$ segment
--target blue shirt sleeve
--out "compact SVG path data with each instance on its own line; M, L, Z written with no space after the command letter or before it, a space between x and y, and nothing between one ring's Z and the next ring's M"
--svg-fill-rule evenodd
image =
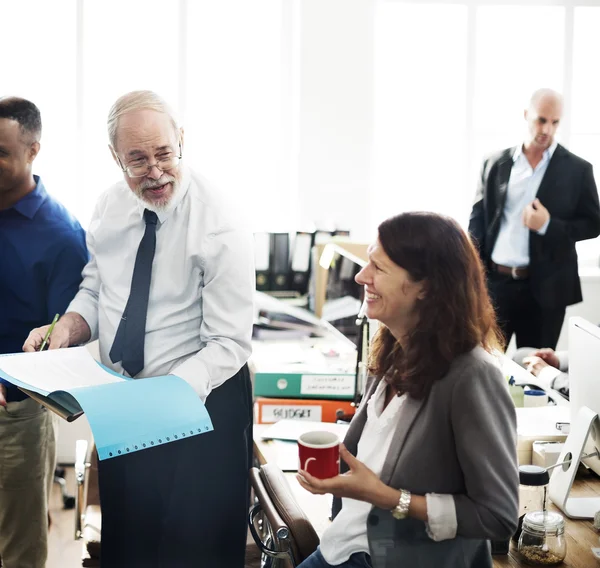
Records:
M85 232L81 229L70 234L56 259L48 278L47 312L47 321L51 322L56 313L63 315L69 304L76 294L82 279L82 271L88 260L88 254L85 239Z
M47 322L50 323L56 313L62 315L77 292L82 279L82 271L88 260L88 253L85 238L85 231L81 227L77 230L66 232L51 266L47 279L47 294L46 298L47 310ZM19 400L23 398L20 393L16 393L17 388L0 377L0 382L12 393L7 397L12 400Z

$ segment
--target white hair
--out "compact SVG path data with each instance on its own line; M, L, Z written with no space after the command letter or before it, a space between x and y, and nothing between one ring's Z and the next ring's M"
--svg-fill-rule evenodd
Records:
M173 111L163 98L152 91L146 90L139 90L130 92L120 97L112 106L109 112L107 123L109 140L112 147L116 150L116 141L119 122L120 117L131 112L141 110L151 110L168 115L175 131L178 132L179 128L178 122Z

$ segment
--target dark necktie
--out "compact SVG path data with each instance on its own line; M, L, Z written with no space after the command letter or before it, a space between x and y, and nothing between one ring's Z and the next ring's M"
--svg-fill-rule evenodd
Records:
M121 361L123 367L132 378L144 368L144 348L146 320L153 260L156 246L156 227L158 218L155 212L144 209L144 218L146 225L145 232L140 242L136 257L132 279L129 298L124 311L112 346L109 355L113 363Z

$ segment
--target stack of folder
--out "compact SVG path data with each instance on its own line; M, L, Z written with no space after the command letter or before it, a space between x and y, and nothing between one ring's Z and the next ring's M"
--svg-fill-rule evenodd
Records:
M312 342L296 342L286 345L279 341L265 341L255 342L253 358L255 407L255 422L261 424L269 424L285 419L326 422L334 422L342 416L347 417L353 415L355 410L352 402L354 398L356 351L343 344L324 340L317 340ZM335 345L336 349L327 350L327 345Z

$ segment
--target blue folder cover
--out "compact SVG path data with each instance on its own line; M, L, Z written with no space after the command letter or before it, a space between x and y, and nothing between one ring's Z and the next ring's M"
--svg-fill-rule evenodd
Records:
M33 385L8 374L3 368L4 357L0 357L0 376L10 383L48 399L58 406L74 410L80 406L86 414L93 433L99 459L107 459L212 431L213 425L204 404L190 385L182 379L172 375L133 380L119 375L99 364L102 371L113 377L113 382L54 391L48 391L38 385ZM51 403L47 405L52 410L56 410ZM19 358L32 354L19 354Z

